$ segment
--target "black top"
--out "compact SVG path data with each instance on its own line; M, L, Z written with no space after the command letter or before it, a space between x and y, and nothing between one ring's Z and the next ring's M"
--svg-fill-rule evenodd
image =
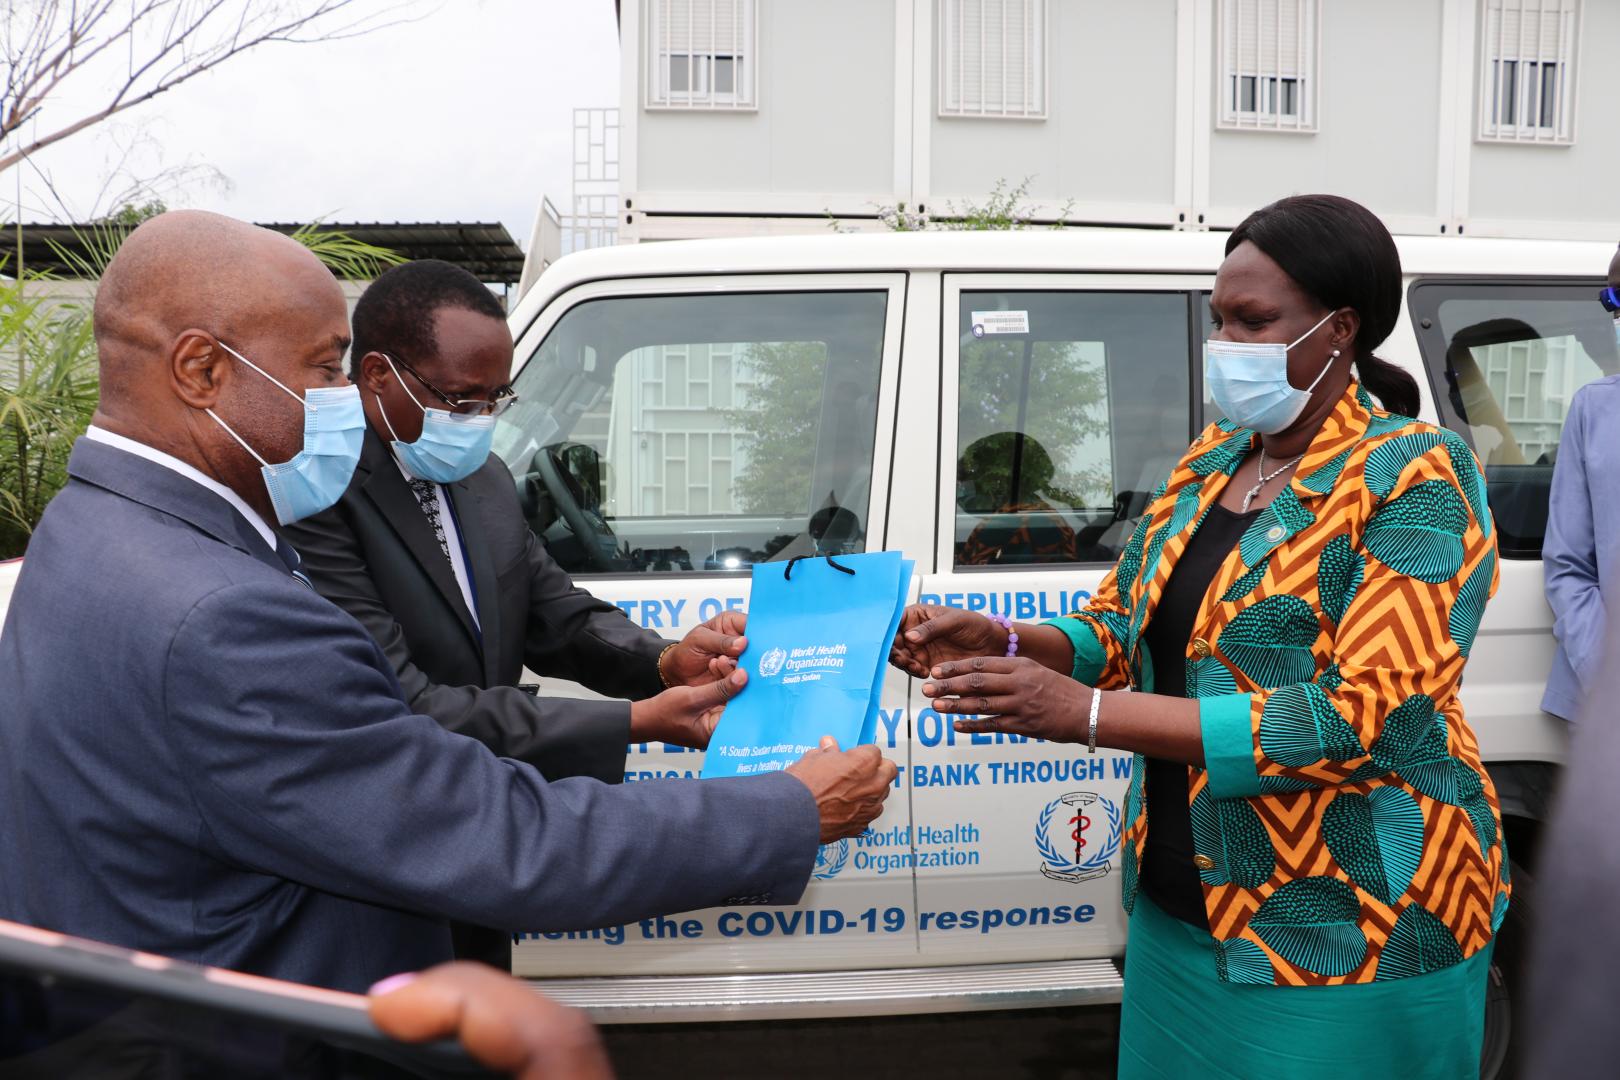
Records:
M1215 505L1210 510L1176 563L1143 636L1151 660L1155 694L1186 698L1186 671L1188 648L1196 617L1216 573L1260 510L1239 514ZM1193 859L1195 852L1189 812L1188 768L1182 763L1149 757L1146 764L1145 796L1149 827L1139 879L1141 889L1167 914L1204 929L1209 928L1201 883Z

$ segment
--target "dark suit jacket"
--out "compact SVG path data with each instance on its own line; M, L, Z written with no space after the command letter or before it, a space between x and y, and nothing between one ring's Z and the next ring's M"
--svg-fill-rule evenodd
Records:
M48 508L30 544L0 640L0 917L192 961L357 992L386 975L450 958L447 917L485 925L576 931L729 902L796 903L812 867L819 829L814 800L792 776L606 785L584 778L553 781L407 709L388 658L356 620L308 589L226 501L169 469L103 444L80 441L69 462L70 482Z
M655 662L668 641L632 623L621 610L575 587L526 525L510 473L494 456L469 478L446 487L460 529L479 612L479 625L471 618L449 565L414 495L383 440L368 430L356 474L342 499L330 510L282 530L317 590L360 621L384 649L413 708L435 718L449 730L478 739L500 755L530 763L550 779L586 775L611 783L622 779L629 733L629 705L624 701L539 698L516 688L525 665L539 675L570 679L614 698L643 699L662 690Z

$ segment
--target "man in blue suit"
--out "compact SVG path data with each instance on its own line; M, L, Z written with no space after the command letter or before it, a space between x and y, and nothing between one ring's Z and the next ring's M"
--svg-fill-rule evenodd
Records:
M896 771L871 747L817 750L781 774L739 780L645 782L616 788L585 778L547 782L530 766L500 757L407 708L389 661L360 625L300 580L297 555L270 528L322 510L342 493L354 466L363 419L342 367L348 336L342 293L330 274L294 241L217 215L174 211L132 232L103 277L94 312L103 394L91 431L73 450L69 483L47 510L29 548L0 642L0 917L207 964L347 990L451 958L447 919L549 930L585 929L722 903L796 903L820 843L857 834L879 813Z

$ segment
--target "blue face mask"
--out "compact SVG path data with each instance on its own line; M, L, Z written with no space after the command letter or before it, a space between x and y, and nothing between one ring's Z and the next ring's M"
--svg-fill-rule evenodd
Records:
M1292 343L1241 343L1210 339L1205 344L1205 380L1211 396L1226 418L1239 426L1264 434L1273 434L1284 430L1298 418L1309 401L1311 393L1333 363L1331 358L1310 386L1303 390L1293 387L1288 378L1287 365L1289 351L1310 336L1336 313L1331 312Z
M315 515L335 504L347 488L360 456L365 420L358 388L353 386L314 388L300 395L221 341L221 347L301 403L305 411L303 449L287 462L271 465L210 409L206 412L261 464L261 472L279 524L284 525Z
M407 470L415 477L440 484L452 483L467 478L489 458L495 425L494 416L454 414L446 410L425 408L405 384L392 360L385 355L396 380L424 415L421 434L414 442L406 443L399 440L386 413L386 408L378 395L379 410L393 440L392 447Z

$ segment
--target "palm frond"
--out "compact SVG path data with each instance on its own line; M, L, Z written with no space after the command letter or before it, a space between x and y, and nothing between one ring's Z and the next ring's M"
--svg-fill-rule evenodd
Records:
M318 221L301 227L292 234L292 238L304 245L340 278L348 280L373 280L390 267L409 261L406 257L391 249L361 241L349 233L324 228Z
M94 281L100 278L125 238L133 230L131 225L107 221L71 229L75 244L72 248L47 237L47 243L56 259L68 269L67 277Z

